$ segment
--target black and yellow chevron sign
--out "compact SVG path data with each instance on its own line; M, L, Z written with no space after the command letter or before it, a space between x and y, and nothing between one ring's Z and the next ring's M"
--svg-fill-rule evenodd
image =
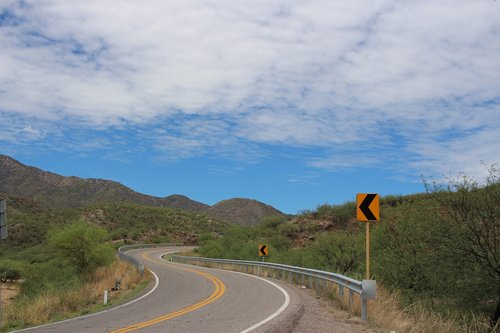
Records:
M259 251L259 256L268 256L268 246L263 244L260 244L258 249Z
M380 217L380 213L379 204L380 200L379 198L379 194L372 194L358 193L356 197L357 215L357 222L379 221Z

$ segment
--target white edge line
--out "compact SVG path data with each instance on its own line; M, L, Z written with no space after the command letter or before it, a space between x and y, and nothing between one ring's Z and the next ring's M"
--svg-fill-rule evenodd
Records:
M272 285L281 291L285 297L285 301L281 307L274 313L260 322L250 327L245 330L240 332L241 333L246 333L251 331L265 324L273 319L285 311L285 309L289 306L290 302L290 297L288 293L280 286L270 281L260 277L251 275L254 277L262 280Z
M279 309L268 317L254 325L240 332L241 333L247 333L260 327L267 323L282 313L289 306L290 302L290 297L288 293L280 286L273 282L257 276L251 274L240 272L235 271L204 267L205 268L212 270L222 271L249 276L266 282L270 284L276 288L281 291L285 298L285 301ZM170 253L165 253L160 255L160 257L163 260L169 262L161 257ZM198 267L200 266L186 264L192 266Z
M11 333L22 332L40 328L49 326L68 322L83 319L94 316L99 315L121 308L127 306L143 299L148 296L156 290L159 284L159 279L156 273L149 269L146 269L151 272L155 278L155 284L153 288L147 293L138 298L112 308L89 314L68 319L50 323L18 330L14 331L11 331ZM136 250L131 250L134 251ZM132 251L127 251L130 252Z

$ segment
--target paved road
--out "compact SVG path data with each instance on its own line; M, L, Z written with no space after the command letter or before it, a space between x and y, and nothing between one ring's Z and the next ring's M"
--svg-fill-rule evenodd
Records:
M286 324L299 306L300 299L292 288L253 276L239 273L204 268L167 262L160 258L161 254L182 250L177 248L135 250L128 253L142 259L146 267L158 276L158 284L150 294L136 302L93 315L26 330L28 332L74 333L79 332L111 332L115 333L130 332L225 332L251 332L273 331Z

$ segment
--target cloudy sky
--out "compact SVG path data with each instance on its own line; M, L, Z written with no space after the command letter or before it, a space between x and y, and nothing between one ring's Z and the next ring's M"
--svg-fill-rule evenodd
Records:
M144 193L161 196L177 193L211 204L230 197L249 197L269 203L290 214L325 203L339 203L354 199L356 192L399 194L422 192L421 176L443 179L463 172L480 180L487 172L481 161L489 165L500 161L500 2L492 0L368 1L319 0L309 1L148 0L24 1L0 0L0 152L41 168L66 175L113 179Z

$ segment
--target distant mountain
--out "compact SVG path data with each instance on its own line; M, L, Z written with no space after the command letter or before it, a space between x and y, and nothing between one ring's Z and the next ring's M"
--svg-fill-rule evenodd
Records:
M183 209L195 212L203 212L207 211L210 207L209 205L193 200L183 195L174 194L162 199L162 201L166 207L174 208Z
M0 191L11 195L34 198L53 208L71 208L100 203L111 202L117 203L126 202L145 205L176 208L194 211L205 211L210 206L192 200L184 196L174 195L164 198L155 197L136 192L117 182L99 179L86 179L72 176L66 177L25 165L8 156L0 155Z
M259 223L264 217L275 215L285 216L283 213L273 207L252 199L234 198L235 199L224 200L214 205L208 209L207 213L212 216L219 219L242 225L250 225Z
M177 194L162 198L139 193L117 182L103 179L81 178L73 176L67 177L25 165L10 157L0 154L0 192L19 197L34 198L50 208L72 208L105 203L131 203L142 205L182 209L198 213L205 213L215 218L233 223L246 225L258 223L264 217L271 215L284 215L283 213L270 206L255 200L238 198L226 200L220 202L211 207L203 203L192 200L185 196Z

